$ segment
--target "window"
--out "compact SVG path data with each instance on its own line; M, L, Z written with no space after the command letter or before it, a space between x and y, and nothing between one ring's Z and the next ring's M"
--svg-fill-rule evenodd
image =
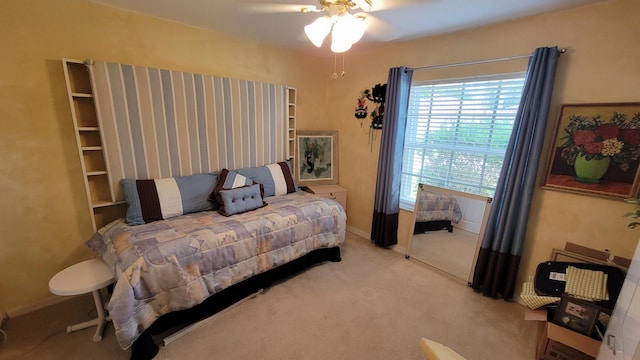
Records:
M414 82L411 87L403 158L403 167L401 183L401 202L406 206L414 203L418 184L422 183L478 195L493 197L507 146L510 138L524 83L524 72L497 76L454 79L424 82Z

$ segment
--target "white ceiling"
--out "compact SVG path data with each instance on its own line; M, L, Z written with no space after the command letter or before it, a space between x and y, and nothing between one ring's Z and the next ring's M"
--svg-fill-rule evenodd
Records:
M93 1L150 15L259 41L305 51L314 51L318 50L305 37L303 27L321 15L317 13L302 13L301 8L305 5L319 5L316 0L95 0ZM601 2L607 0L373 0L375 8L367 13L367 31L364 37L355 47L411 39L450 32L558 10ZM329 52L329 44L326 40L322 48L322 52Z

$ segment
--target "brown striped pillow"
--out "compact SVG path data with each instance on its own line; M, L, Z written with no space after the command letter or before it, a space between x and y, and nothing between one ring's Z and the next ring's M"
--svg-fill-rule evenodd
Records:
M234 171L258 183L263 184L264 188L264 196L284 195L285 194L294 192L298 190L294 179L292 175L291 168L288 161L280 162L258 167L238 169Z
M122 179L120 183L123 189L125 199L127 203L127 208L125 220L130 225L138 225L194 212L210 210L214 209L214 205L208 198L216 182L217 174L211 173L205 173L188 176L157 179Z

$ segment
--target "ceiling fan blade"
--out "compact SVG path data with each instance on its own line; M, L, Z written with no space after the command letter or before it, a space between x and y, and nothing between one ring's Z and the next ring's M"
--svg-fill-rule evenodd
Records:
M379 11L386 10L408 6L422 3L431 2L435 0L372 0L372 6L370 11Z
M366 28L365 32L366 36L377 41L384 42L391 41L399 38L402 34L401 32L395 29L390 25L384 21L376 17L369 13L366 13L362 15L365 19L364 19Z
M292 13L311 12L315 12L322 11L314 5L293 4L265 3L249 3L241 5L243 9L249 12L256 13L270 14L283 13Z

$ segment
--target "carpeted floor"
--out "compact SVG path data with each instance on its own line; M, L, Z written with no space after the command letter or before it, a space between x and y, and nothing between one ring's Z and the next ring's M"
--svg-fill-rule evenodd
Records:
M419 348L419 339L425 337L446 344L470 360L509 359L533 359L537 324L523 320L525 308L519 304L490 299L474 292L461 281L455 280L414 261L406 260L403 255L393 251L377 248L365 239L348 232L347 240L342 249L342 262L320 264L272 286L256 297L216 315L192 332L161 348L156 359L366 359L370 360L409 359L425 359ZM4 329L9 337L0 348L0 359L128 359L130 352L119 349L112 326L108 325L103 341L92 343L93 328L69 334L65 332L67 324L82 321L93 316L91 296L84 296L7 321Z

